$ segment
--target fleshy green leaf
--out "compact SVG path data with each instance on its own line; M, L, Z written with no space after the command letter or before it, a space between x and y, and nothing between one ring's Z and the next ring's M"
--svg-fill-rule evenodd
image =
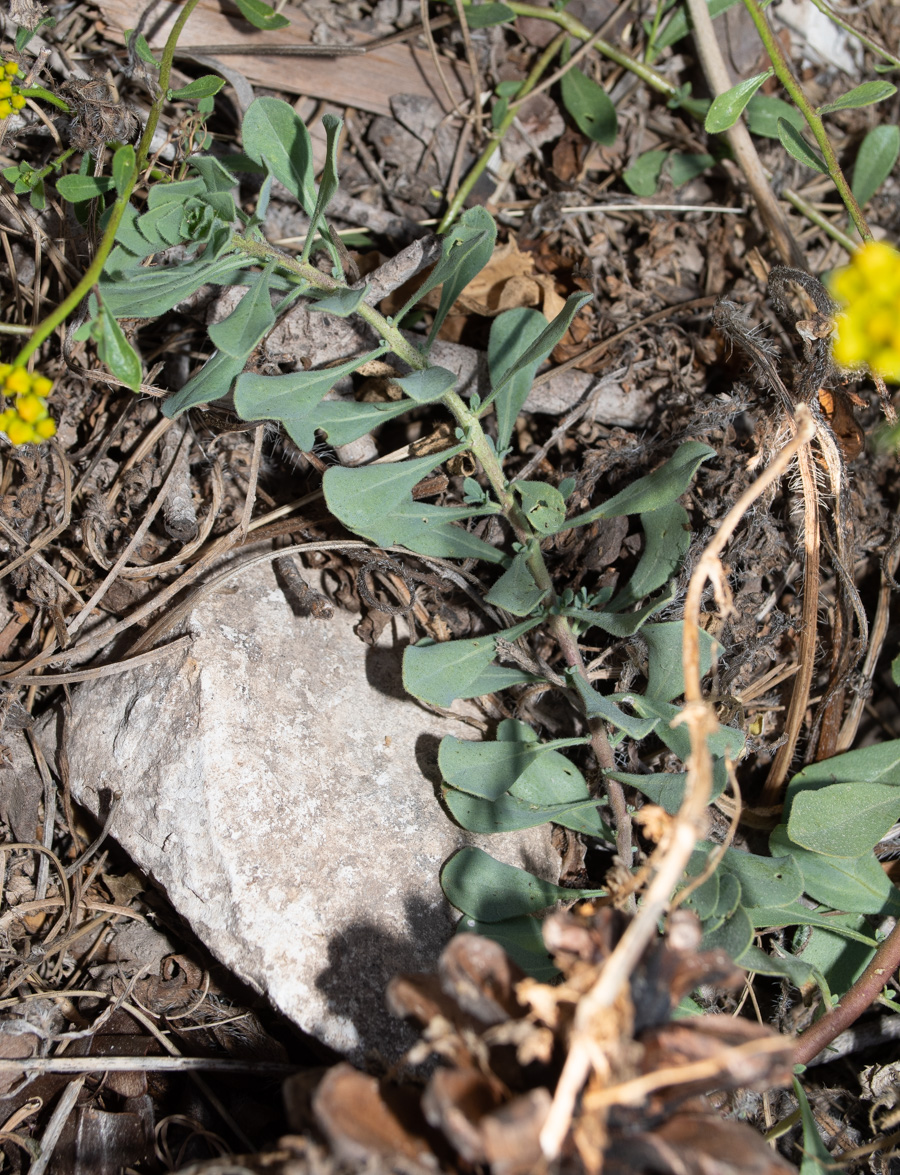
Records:
M167 399L162 407L164 415L173 418L190 407L211 402L228 394L236 377L245 366L246 356L235 357L216 351L198 372L175 394Z
M456 698L477 697L494 690L483 689L485 678L496 655L496 637L512 640L533 628L539 621L531 620L493 635L429 644L423 642L405 649L403 659L403 682L407 692L423 701L444 708L449 707ZM516 671L518 675L510 677L512 681L533 680L529 675Z
M102 296L109 310L117 317L155 318L171 309L205 283L224 284L237 277L246 264L241 258L227 256L210 263L204 259L175 266L139 267L102 278L100 286Z
M359 290L343 287L321 297L310 294L309 310L332 314L338 317L348 317L356 312L369 291L371 286L367 285Z
M535 532L541 535L550 535L557 532L565 518L565 501L557 488L545 482L515 481L512 487L514 492L520 499L523 511Z
M92 199L114 190L114 179L109 176L101 176L95 177L76 174L70 174L58 178L55 185L58 193L66 202L75 203Z
M796 127L782 118L777 120L778 136L786 151L797 161L806 166L823 174L827 174L827 167L815 150L809 145L804 137Z
M608 604L608 611L617 611L638 603L667 582L680 569L690 544L690 527L687 512L677 501L656 510L641 514L640 519L645 536L644 549L638 564L627 583Z
M351 373L380 353L374 352L351 359L342 364L321 370L301 371L278 376L265 376L252 372L246 372L240 375L235 386L235 409L243 420L271 419L280 421L295 444L303 451L310 451L315 445L315 429L323 427L316 409L322 399L338 381Z
M498 727L498 740L482 742L446 736L441 742L438 755L438 765L444 779L453 788L481 798L493 801L515 786L518 797L534 803L559 802L590 798L582 773L555 748L585 744L584 738L558 740L542 745L530 728L514 720L504 720Z
M324 433L333 446L342 446L360 438L381 425L409 411L409 405L405 400L385 403L359 403L351 401L323 400L314 409L314 427Z
M95 335L99 357L112 373L134 392L139 391L142 377L142 369L141 362L137 354L126 338L116 319L101 304L98 321L100 329L99 335Z
M794 796L788 823L788 834L794 843L812 851L829 857L848 858L860 857L874 847L894 824L900 811L900 787L888 783L868 782L839 783L816 790L801 791Z
M682 443L671 458L652 473L634 481L626 488L602 505L567 521L563 529L570 529L598 519L657 510L674 502L687 490L696 471L702 463L715 455L715 451L707 445L694 441Z
M859 931L870 930L867 922L859 915L839 915L832 916L835 925L827 928L817 926L808 931L797 933L797 953L803 962L815 968L824 978L829 988L840 998L859 978L871 960L876 948L846 937L841 931L849 926Z
M669 702L685 693L682 659L684 621L660 622L645 626L642 630L642 636L647 645L649 657L647 697L662 702ZM710 670L716 641L704 629L699 630L700 655L700 672L702 677Z
M745 115L748 128L752 134L773 139L779 139L778 120L783 119L794 126L799 132L807 125L801 113L793 105L778 97L757 93L748 104Z
M785 798L785 814L790 814L795 797L802 792L819 790L837 783L850 783L859 780L900 786L900 740L889 740L852 751L809 765L793 776L789 782Z
M584 897L602 896L603 891L568 889L544 881L521 869L498 861L480 849L467 846L448 860L441 872L441 885L448 902L467 915L482 922L495 922L538 912L559 901L571 901Z
M519 373L534 367L545 359L561 339L579 310L593 298L588 292L569 295L562 309L549 324L545 326L538 337L516 356L512 357L511 365L498 378L491 372L491 379L493 390L485 403L489 403L503 394L508 383ZM511 397L504 414L504 421L507 426L515 400Z
M820 928L875 949L879 944L872 937L843 924L847 919L839 919L828 913L824 913L797 905L790 907L754 907L747 911L755 928L760 929L772 928L773 929L791 926L811 926Z
M687 773L683 772L659 773L648 775L613 771L608 773L609 777L638 790L649 799L671 814L675 814L683 803L687 780ZM710 798L711 803L724 793L728 785L728 778L724 762L718 758L713 765L713 786Z
M864 206L872 197L891 172L900 153L900 126L882 124L869 131L860 146L854 166L852 177L852 191L860 206Z
M530 976L542 982L548 983L559 977L560 972L552 962L543 942L540 922L537 918L526 916L490 923L483 923L464 915L457 925L457 933L475 933L499 943L510 957Z
M407 376L395 380L407 396L419 403L433 402L455 387L458 378L456 374L441 366L432 366L422 371L417 371Z
M752 944L754 932L749 917L740 905L732 915L719 924L713 929L704 931L700 947L701 951L722 950L736 963Z
M478 4L467 5L465 9L466 22L469 28L478 29L497 25L514 20L516 16L515 11L506 4L489 0L489 2Z
M765 857L729 848L722 858L719 868L735 876L741 885L741 904L744 908L757 907L793 907L803 891L803 877L792 856ZM698 848L704 855L718 847L709 842L704 842Z
M673 725L673 721L681 712L679 707L646 695L625 695L640 715L655 722L654 728L658 736L682 762L686 762L691 752L689 731L686 723L680 722ZM745 742L745 737L742 731L720 724L717 730L708 737L708 746L714 758L728 756L734 759L739 757Z
M751 945L743 952L739 964L747 970L760 974L787 978L796 988L802 988L813 982L819 983L820 988L827 987L821 975L815 967L791 955L784 957L771 956L755 945Z
M615 107L604 89L585 75L577 66L569 68L560 81L560 90L564 106L582 133L595 142L610 145L615 142L617 133L617 117Z
M721 133L735 125L752 97L774 73L774 69L770 68L764 72L738 83L714 99L705 120L705 130L709 133Z
M568 679L580 695L587 717L601 717L610 724L623 731L633 739L640 740L655 730L659 722L658 716L652 716L648 718L636 717L625 713L613 699L629 702L633 701L632 695L613 695L609 697L603 696L583 681L580 674L569 672Z
M614 834L599 815L597 800L590 797L576 801L541 806L529 803L506 793L493 802L478 798L448 787L444 793L444 801L453 818L466 830L483 835L517 831L552 822L587 835L614 841Z
M674 187L677 189L703 173L718 162L714 156L706 153L683 153L679 152L671 154L668 160L666 169Z
M817 113L821 115L843 110L861 108L876 103L894 95L897 91L897 87L886 81L870 81L854 88L835 101L824 105L818 108Z
M275 264L271 262L251 283L240 302L226 318L208 328L209 337L218 350L234 357L247 357L258 343L274 326L275 314L272 305L270 284Z
M161 64L154 56L146 39L143 34L130 29L125 31L126 40L129 50L133 49L139 58L146 64L158 69Z
M528 553L523 550L515 556L510 566L485 595L486 602L517 616L529 615L538 607L547 594L547 590L539 588L535 582L527 563Z
M135 176L136 170L136 155L133 147L129 144L118 148L113 157L112 167L113 183L118 194L122 195Z
M243 118L242 134L244 149L247 155L256 162L267 167L284 186L294 195L308 215L312 215L317 197L315 185L312 147L309 134L302 120L289 104L279 99L263 97L252 102Z
M309 224L301 259L305 263L309 258L317 233L321 233L329 247L334 262L340 268L340 259L330 238L330 233L325 227L324 215L339 186L339 179L337 167L337 154L340 131L344 122L334 114L327 113L322 116L322 124L326 133L326 146L325 163L321 173L315 206Z
M236 5L244 18L255 27L267 31L273 31L288 26L290 23L288 19L276 13L272 7L261 0L235 0Z
M900 913L900 896L872 852L855 859L824 857L795 845L789 838L786 825L778 825L769 836L770 851L776 855L788 854L793 857L803 876L805 893L814 900L833 909L849 913L872 914L891 913L895 916Z
M666 160L668 152L660 150L652 150L641 154L623 174L623 179L630 190L636 195L644 197L652 196L656 192L663 165Z
M491 325L488 344L488 362L492 387L502 388L495 397L494 405L497 421L497 448L502 451L509 443L516 420L529 394L540 359L534 359L502 382L501 378L515 365L517 358L539 339L547 325L546 319L538 311L525 307L518 307L496 315Z
M170 90L167 95L170 100L197 100L214 96L219 93L226 83L224 79L216 75L205 75L176 90Z
M344 525L381 546L403 545L422 554L451 558L480 558L489 562L501 562L504 558L503 552L454 524L500 510L497 506L450 508L413 500L412 488L437 465L461 451L463 445L437 454L415 460L356 468L332 467L326 471L323 484L326 501L330 510Z
M643 608L627 613L585 609L567 606L560 609L562 615L578 620L581 625L587 627L595 626L615 636L622 637L630 636L640 630L649 617L672 601L675 593L673 588L647 603Z

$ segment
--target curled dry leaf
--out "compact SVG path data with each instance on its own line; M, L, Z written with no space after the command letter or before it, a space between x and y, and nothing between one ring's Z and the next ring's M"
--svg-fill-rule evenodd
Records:
M399 975L389 984L388 1003L393 1014L417 1021L425 1038L410 1056L418 1062L433 1053L440 1059L422 1092L364 1076L344 1065L330 1071L313 1097L313 1111L336 1156L346 1161L384 1160L403 1168L458 1171L474 1164L496 1175L526 1175L543 1167L540 1136L572 1037L578 1005L591 989L630 921L617 909L584 903L579 909L555 913L544 921L544 942L564 976L556 986L528 979L497 943L471 934L459 934L442 953L436 974ZM715 1090L788 1085L791 1073L791 1041L747 1020L716 1014L671 1019L682 996L702 985L736 986L743 974L722 951L700 952L700 926L690 911L675 910L665 934L646 948L621 995L602 1022L591 1025L593 1047L602 1059L580 1101L561 1160L565 1172L769 1175L791 1170L749 1125L722 1120L702 1095Z

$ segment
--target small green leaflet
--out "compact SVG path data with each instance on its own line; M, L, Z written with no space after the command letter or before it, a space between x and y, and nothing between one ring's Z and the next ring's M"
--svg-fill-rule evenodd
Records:
M340 131L344 123L340 118L327 112L322 118L322 124L326 133L326 151L325 164L322 171L315 205L307 231L306 238L300 260L307 264L317 233L321 233L327 244L334 263L340 270L340 259L324 221L325 211L338 189L339 179L337 168L337 153Z
M794 796L787 828L790 839L802 847L829 857L846 858L859 857L871 850L886 834L894 824L900 812L900 787L888 783L868 782L836 783L818 790L801 791Z
M422 371L418 371L394 381L402 388L405 394L418 403L424 403L433 402L455 387L458 378L456 374L440 366L431 366Z
M779 138L778 120L783 118L799 131L806 127L806 122L796 107L778 97L757 93L748 104L745 115L748 128L753 134L774 139Z
M470 4L465 7L465 14L466 22L469 28L478 29L492 26L515 20L516 12L506 4L499 2L488 2L480 4Z
M133 181L136 174L136 155L133 147L129 144L121 147L116 151L113 157L112 170L114 186L118 195L122 196Z
M501 608L515 616L525 616L531 614L540 604L547 594L547 589L539 589L528 566L528 551L522 551L516 554L510 566L485 595L486 602L496 607Z
M590 797L579 800L541 806L527 802L513 795L507 794L494 801L483 800L452 788L445 788L444 802L454 819L466 830L483 835L514 832L552 822L581 833L614 842L615 834L604 822L598 811L598 800Z
M101 279L100 289L107 307L116 317L155 318L171 309L205 283L226 284L237 278L245 264L242 258L230 255L209 263L203 259L170 267L140 267L116 272L114 279L108 276Z
M537 368L541 360L537 358L512 373L517 358L539 339L546 328L547 322L543 315L531 308L519 307L504 312L495 317L491 325L488 344L488 363L492 387L497 388L494 405L497 421L497 447L500 452L509 444L515 422L531 390Z
M261 0L235 0L236 5L244 18L255 27L267 31L272 31L286 27L290 23L288 19L276 13L272 7Z
M608 611L618 611L638 603L667 582L680 569L690 544L690 527L687 512L677 501L656 510L640 514L640 519L645 537L644 549L637 566L628 582L609 603Z
M546 536L557 532L565 518L565 501L556 487L544 482L517 481L512 484L513 491L519 498L528 522L536 533Z
M882 124L869 131L863 140L858 151L852 174L852 191L860 206L864 206L872 197L891 172L900 153L900 126Z
M614 144L617 133L617 117L615 107L604 89L581 71L576 65L567 70L560 80L560 90L564 106L582 133L594 141L606 145ZM564 64L568 59L569 51L566 47L561 58Z
M694 441L682 443L671 458L652 473L636 480L604 504L567 521L562 529L566 530L603 518L649 512L671 504L687 490L696 471L702 463L715 455L715 451L707 445Z
M789 782L785 798L785 812L789 817L795 797L803 791L815 791L836 783L852 783L857 780L890 784L900 787L900 740L891 740L852 751L809 765L793 776Z
M636 195L646 197L652 196L656 192L663 166L667 158L668 152L661 150L652 150L641 154L624 173L623 178L629 189Z
M496 922L540 911L559 901L571 902L582 898L604 896L604 891L569 889L544 881L521 869L498 861L480 849L469 847L462 849L445 864L441 873L441 885L447 900L464 914L483 922Z
M560 609L562 615L578 620L581 625L587 627L595 626L612 635L620 637L630 636L640 630L649 617L672 601L675 593L673 588L634 612L619 613L567 606Z
M658 622L644 627L640 632L647 646L649 656L647 698L660 702L670 702L684 693L684 682L682 656L684 621ZM712 665L712 656L717 643L705 630L699 629L700 655L700 671L701 677L708 673Z
M197 101L201 99L216 96L226 83L224 79L215 75L206 75L177 90L169 90L166 97L170 100L186 100Z
M98 299L96 294L91 293L89 300L89 319L76 330L74 337L79 340L90 338L95 342L100 359L123 384L136 392L140 389L142 370L140 359L129 343L115 318Z
M340 288L321 297L311 291L308 292L309 301L308 308L312 311L327 313L340 317L348 317L356 312L370 290L370 286L366 285L361 289Z
M235 379L243 369L248 356L231 356L217 350L197 373L176 393L168 398L164 403L162 411L165 416L174 418L187 409L196 405L209 403L226 395L230 392Z
M226 318L208 328L209 337L218 350L233 357L248 356L259 342L274 326L275 318L271 297L271 283L275 263L269 263L252 281L240 302Z
M714 99L705 120L705 130L709 133L721 133L735 125L752 97L770 77L774 76L774 69L770 68L764 72L756 75L737 84Z
M505 718L498 726L496 741L479 742L447 736L440 742L438 765L445 781L454 788L485 799L494 800L517 785L525 773L537 766L538 791L534 794L531 787L520 793L521 797L536 802L543 802L551 796L558 802L584 798L588 793L583 777L576 767L557 752L559 748L585 745L589 740L585 738L563 739L544 744L539 742L534 731L525 724ZM548 790L545 794L541 789L544 784Z
M75 174L69 174L58 178L55 182L56 190L63 199L70 203L74 203L93 199L114 189L114 179L109 176L101 176L97 177Z
M328 508L348 528L383 547L402 545L418 553L447 558L480 558L489 562L502 562L505 557L502 551L454 524L499 511L499 506L489 504L479 507L440 507L427 502L413 501L412 490L435 466L462 451L463 445L423 458L391 464L375 464L360 468L331 467L327 470L322 482Z
M640 740L655 730L659 722L659 717L640 718L627 714L615 703L619 700L628 704L634 701L633 695L614 695L606 698L584 682L580 674L569 671L566 677L580 695L587 717L601 717L610 724L623 731L633 739Z
M896 917L900 912L900 895L887 876L872 852L854 859L825 857L797 846L789 838L786 825L778 825L769 836L769 849L775 855L789 855L793 857L803 876L805 893L814 900L830 908L848 913L873 914L891 913Z
M252 102L244 115L242 130L244 150L251 159L269 169L274 175L298 200L306 213L312 215L316 201L312 147L309 134L303 122L289 104L279 99L263 97Z
M235 410L245 420L275 419L282 423L292 440L302 451L309 451L315 446L315 429L322 427L316 409L322 399L338 381L381 353L377 351L357 357L337 366L320 370L302 371L279 376L264 376L250 371L240 375L235 386Z
M446 709L458 698L478 697L509 684L539 680L520 670L491 665L496 655L496 638L513 641L539 624L539 619L532 619L492 635L430 644L422 642L406 648L403 658L403 683L408 692L421 700Z
M778 136L786 151L801 164L827 175L827 168L820 156L816 153L796 127L782 118L777 120Z
M897 87L886 81L871 81L856 87L832 103L828 103L818 108L817 113L821 115L843 110L861 108L878 102L890 97L897 92Z

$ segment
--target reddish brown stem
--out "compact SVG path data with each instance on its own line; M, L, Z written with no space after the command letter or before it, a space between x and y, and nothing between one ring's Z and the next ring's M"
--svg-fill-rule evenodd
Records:
M878 949L862 975L843 997L838 1005L799 1036L795 1044L793 1060L795 1064L806 1064L816 1056L844 1030L856 1021L872 1004L900 964L900 920Z

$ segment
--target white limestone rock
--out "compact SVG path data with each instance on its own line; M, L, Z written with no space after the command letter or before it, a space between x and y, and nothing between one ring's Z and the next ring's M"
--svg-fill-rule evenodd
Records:
M199 603L185 623L194 640L187 655L176 653L134 670L78 687L74 693L68 747L72 791L76 799L102 818L114 794L121 795L111 834L159 885L212 953L307 1032L358 1062L370 1048L395 1058L414 1038L384 1011L383 989L395 971L431 968L456 918L441 895L438 878L441 863L464 843L479 843L498 857L556 881L557 865L546 826L513 836L473 838L452 824L436 799L436 749L443 734L473 737L472 728L431 715L404 695L400 679L400 649L365 647L352 630L356 617L337 611L329 622L296 616L266 563L252 566ZM47 722L42 735L48 744L56 724Z

